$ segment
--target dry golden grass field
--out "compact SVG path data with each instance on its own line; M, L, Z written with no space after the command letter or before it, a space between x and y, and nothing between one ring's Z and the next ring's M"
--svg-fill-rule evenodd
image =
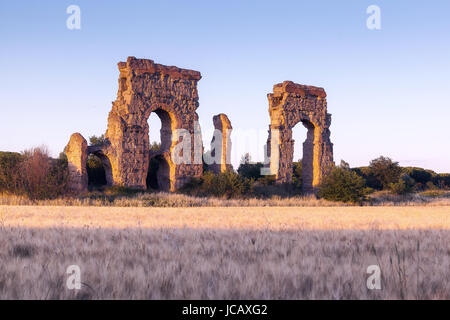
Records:
M233 207L165 208L34 206L0 206L0 299L450 299L450 206L330 207ZM67 275L66 270L69 265L80 265L82 286L80 290L69 290L66 285ZM381 270L381 290L367 289L367 268L371 265L378 265Z

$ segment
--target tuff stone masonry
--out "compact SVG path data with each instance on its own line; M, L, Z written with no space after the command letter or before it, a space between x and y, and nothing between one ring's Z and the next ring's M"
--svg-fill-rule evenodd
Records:
M155 159L159 165L156 174L159 190L174 191L181 187L193 177L201 177L203 168L203 148L200 128L196 111L199 106L197 84L201 77L200 72L156 64L151 60L128 57L127 62L118 62L119 76L119 89L108 118L108 126L105 136L105 144L96 146L88 146L86 140L78 133L73 134L65 150L68 159L70 176L70 186L74 193L87 192L88 180L86 164L88 155L93 154L101 159L105 171L107 185L115 185L146 190L150 159ZM327 113L326 93L323 89L310 86L299 85L289 81L274 86L273 93L268 95L269 103L270 123L267 150L270 161L270 173L275 175L278 183L292 182L293 149L292 128L301 121L308 130L307 140L303 144L303 189L308 192L314 191L333 163L333 146L330 141L330 131L331 115ZM231 124L226 114L220 114L213 117L215 129L220 132L218 141L213 140L211 154L218 162L212 165L213 171L217 173L231 169ZM150 151L148 118L153 111L161 119L161 149Z
M147 189L146 180L149 167L150 156L157 158L160 164L157 176L162 178L158 181L161 189L173 191L179 188L192 177L198 177L202 175L202 161L194 158L194 151L202 148L199 136L198 117L196 110L199 105L198 100L197 83L201 78L201 73L194 71L156 64L151 60L129 57L126 62L119 62L118 67L120 72L118 93L108 117L108 128L106 132L106 144L102 146L89 147L87 154L93 153L100 157L105 167L108 185L118 185L141 189ZM161 118L161 151L156 153L149 153L149 135L148 118L153 111ZM191 154L180 155L191 159L190 163L176 163L172 153L173 149L177 143L182 141L186 137L190 138ZM183 129L191 135L179 137L175 134L178 129ZM88 183L84 181L79 184L79 191L84 191ZM73 177L74 181L79 178Z
M270 172L275 175L277 183L288 183L292 181L293 168L292 170L294 141L292 137L292 128L300 122L308 129L307 138L303 145L303 158L302 162L303 174L303 191L308 192L313 192L333 165L333 145L330 140L330 134L331 114L327 113L326 91L322 88L297 84L290 81L286 81L273 86L273 93L268 94L270 119L269 136L267 143L267 152L270 159Z
M231 160L231 140L230 136L232 131L231 123L226 114L221 113L213 117L213 121L215 129L215 133L218 133L218 135L215 134L211 142L211 156L217 159L221 159L216 163L212 164L210 167L212 172L217 173L224 172L232 169ZM221 141L215 141L217 137Z
M77 193L81 193L87 191L88 182L88 178L86 165L88 153L87 152L88 147L87 142L80 133L74 133L71 137L69 142L65 149L65 152L68 160L69 178L69 188L72 192Z

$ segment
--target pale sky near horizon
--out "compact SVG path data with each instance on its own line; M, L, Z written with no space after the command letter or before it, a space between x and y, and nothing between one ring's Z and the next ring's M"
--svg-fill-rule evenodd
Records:
M450 172L449 122L450 118L450 4L449 0L423 1L390 0L302 1L195 1L107 1L103 0L39 1L8 1L0 0L0 67L2 74L0 78L0 151L20 151L37 145L46 144L54 156L62 151L72 133L79 132L86 138L106 132L107 117L117 93L118 83L117 61L125 61L128 56L151 59L158 63L197 70L203 74L198 86L200 99L199 115L205 147L209 148L213 115L223 112L228 115L237 135L246 130L253 130L263 137L250 147L262 151L269 123L267 93L271 92L274 84L287 80L326 88L328 96L328 110L332 115L331 135L337 164L342 158L353 166L367 165L369 161L381 155L388 156L406 166L420 166L440 172ZM81 8L81 30L70 30L66 27L67 7L73 3ZM381 10L381 30L369 30L366 26L368 5L378 5ZM301 145L307 131L299 125L294 129L295 157L301 157ZM233 163L235 167L244 150L234 150Z

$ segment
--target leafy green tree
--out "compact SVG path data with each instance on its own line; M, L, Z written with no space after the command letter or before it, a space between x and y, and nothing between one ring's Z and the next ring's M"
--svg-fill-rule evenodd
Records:
M260 162L256 163L252 163L251 161L251 157L249 153L246 153L246 154L242 156L240 165L237 171L239 175L245 178L250 179L256 180L260 178L261 176L261 169L262 169L264 165Z
M261 177L261 169L263 168L263 164L259 162L257 163L241 164L238 169L238 174L245 178L257 180Z
M297 162L293 162L293 176L292 181L295 187L300 188L302 188L303 181L302 170L302 159L299 159Z
M401 174L402 170L398 162L394 162L391 158L381 156L380 157L371 161L369 167L369 175L376 179L379 185L377 186L379 190L380 185L382 189L389 189L389 184L398 182Z
M101 146L105 144L106 143L106 139L104 134L100 135L102 136L97 136L94 135L90 137L89 136L90 146Z
M390 183L389 187L392 193L400 195L406 194L412 192L414 189L415 181L407 174L403 174L399 179L398 181L394 183Z
M441 188L450 188L450 174L439 174L435 177L434 181L435 185L437 185Z
M154 142L150 144L150 151L160 151L161 149L161 143L159 143L155 141Z
M338 166L334 168L324 180L319 188L318 195L320 197L332 201L337 201L359 203L365 200L368 192L365 184L365 180L355 172L345 167Z
M427 184L427 182L432 181L433 177L436 176L436 173L430 170L426 170L422 168L412 167L406 167L402 168L403 173L407 174L418 183L425 184Z
M231 170L215 175L213 172L207 172L199 179L192 179L191 182L186 185L182 188L182 192L196 196L211 196L227 198L227 199L234 198L240 198L252 192L252 185L251 180L243 177Z

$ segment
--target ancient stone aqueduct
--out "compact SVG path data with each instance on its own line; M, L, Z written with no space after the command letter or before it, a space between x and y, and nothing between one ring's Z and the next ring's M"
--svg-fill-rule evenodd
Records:
M166 191L176 191L193 177L201 177L203 168L202 162L203 148L196 110L199 106L198 98L197 83L201 78L200 72L156 64L151 60L129 57L126 62L119 62L119 88L117 98L113 103L108 119L108 128L105 135L106 144L97 146L88 146L87 141L78 133L73 134L65 150L69 162L70 186L75 193L84 193L88 187L88 177L86 165L88 155L93 154L99 157L103 164L108 185L116 185L145 190L150 161L153 157L160 164L156 174L159 188ZM292 138L292 129L299 121L308 129L307 138L303 145L303 190L311 193L333 164L333 146L330 140L330 131L331 115L327 113L326 92L321 88L301 85L288 81L274 85L273 93L268 94L270 119L269 136L267 143L267 155L270 160L268 167L269 173L275 175L277 183L289 183L292 179L292 167L294 140ZM230 137L232 126L226 114L220 114L213 117L214 127L222 133L220 141L212 141L216 147L210 152L219 159L211 168L215 173L230 170L231 141ZM161 119L161 149L157 151L150 151L148 118L153 111ZM186 148L180 153L176 147L181 143L188 147L189 153L184 155ZM179 130L184 133L180 137ZM180 157L185 161L178 161Z

